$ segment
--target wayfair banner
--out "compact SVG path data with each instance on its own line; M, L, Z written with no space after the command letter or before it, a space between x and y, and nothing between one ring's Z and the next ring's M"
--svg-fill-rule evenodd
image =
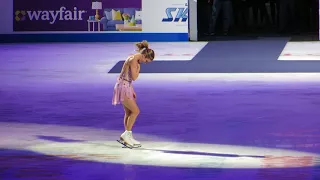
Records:
M98 1L84 0L55 0L51 1L35 0L14 0L13 7L13 31L17 32L26 31L52 31L90 31L95 32L102 31L106 32L129 31L158 32L188 32L188 0L102 0Z

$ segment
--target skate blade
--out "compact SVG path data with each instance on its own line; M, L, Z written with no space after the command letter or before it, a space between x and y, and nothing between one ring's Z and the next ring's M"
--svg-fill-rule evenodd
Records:
M127 148L131 149L135 147L131 146L123 141L121 140L117 140L117 142L118 142L124 146L124 147L121 148Z
M143 146L140 144L138 145L134 145L133 147L135 148L139 148Z

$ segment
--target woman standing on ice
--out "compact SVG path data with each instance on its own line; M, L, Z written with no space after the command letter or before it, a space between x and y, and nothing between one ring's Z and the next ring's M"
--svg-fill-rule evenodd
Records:
M141 147L141 144L133 138L132 132L132 128L138 115L140 111L138 106L136 102L136 94L132 85L132 81L134 81L138 78L140 70L140 63L148 63L153 61L155 54L153 50L149 48L149 45L147 41L143 41L136 44L138 54L137 53L128 57L124 63L121 71L114 88L114 92L112 102L113 105L122 104L125 112L124 118L124 122L125 132L121 134L120 138L120 142L130 147Z

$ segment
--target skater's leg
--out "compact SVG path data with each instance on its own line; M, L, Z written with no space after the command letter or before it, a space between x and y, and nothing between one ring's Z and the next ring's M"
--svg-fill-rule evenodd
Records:
M127 110L130 111L129 117L127 119L126 131L125 132L122 136L123 137L129 137L131 140L134 146L140 147L141 145L139 141L135 140L132 134L132 128L140 111L138 105L137 105L135 100L132 100L128 98L125 98L125 99L122 103Z
M123 102L122 103L130 112L130 113L127 123L127 131L131 131L134 124L138 115L139 115L140 111L140 110L135 100L132 100L126 97L125 97Z
M124 121L124 126L125 130L129 130L127 129L128 125L128 120L131 113L130 109L129 109L125 106L123 104L124 112L125 110Z

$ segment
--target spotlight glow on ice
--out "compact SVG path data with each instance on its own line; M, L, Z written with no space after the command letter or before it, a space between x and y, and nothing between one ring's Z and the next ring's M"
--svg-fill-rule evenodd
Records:
M300 167L313 166L318 165L319 155L310 153L278 149L238 146L232 145L189 143L173 142L168 140L141 134L135 134L136 137L143 142L143 147L138 149L133 149L123 148L116 140L121 132L82 127L76 127L52 125L27 124L13 123L0 123L0 147L5 148L27 150L47 155L80 160L110 163L119 163L140 165L174 167L207 168L279 168ZM60 142L50 140L42 137L58 137L65 140Z

